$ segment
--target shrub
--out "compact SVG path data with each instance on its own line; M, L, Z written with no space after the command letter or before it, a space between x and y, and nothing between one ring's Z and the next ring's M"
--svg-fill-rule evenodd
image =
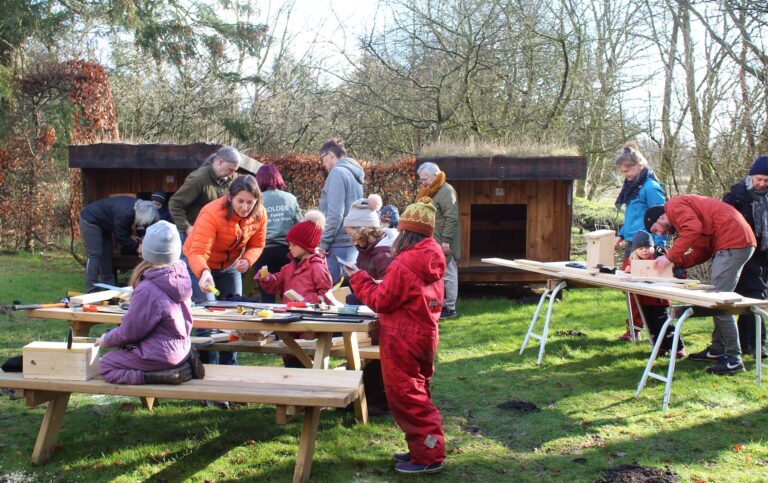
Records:
M588 231L592 231L600 229L612 229L617 230L623 225L624 217L623 212L617 210L613 204L609 202L598 202L579 197L574 197L574 204L573 225L578 228Z

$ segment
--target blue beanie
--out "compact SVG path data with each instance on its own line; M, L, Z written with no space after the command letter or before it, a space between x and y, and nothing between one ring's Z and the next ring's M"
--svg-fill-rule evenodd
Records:
M749 176L756 175L768 175L768 156L759 156L754 162L749 172Z
M399 219L399 211L397 207L393 205L387 205L382 207L380 213L381 216L389 216L390 220L388 228L397 228Z

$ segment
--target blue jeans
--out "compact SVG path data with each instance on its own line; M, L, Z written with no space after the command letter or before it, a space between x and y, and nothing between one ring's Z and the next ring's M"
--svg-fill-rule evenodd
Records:
M327 250L327 256L326 260L334 285L336 285L342 277L346 275L341 266L337 261L336 257L347 262L355 263L359 252L355 246L349 246L345 247L332 247Z
M237 272L233 265L225 270L219 271L212 270L211 273L213 277L215 285L223 297L234 295L242 295L242 278L241 273ZM228 351L200 351L200 358L203 363L221 365L237 365L237 353ZM192 300L196 303L200 303L208 301L215 301L216 297L212 292L204 293L199 286L199 280L188 266L193 291ZM195 329L195 336L206 337L211 335L212 329Z

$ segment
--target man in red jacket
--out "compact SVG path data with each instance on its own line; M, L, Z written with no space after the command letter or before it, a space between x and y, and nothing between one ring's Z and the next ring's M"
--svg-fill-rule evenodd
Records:
M667 255L655 259L655 267L660 270L671 264L684 269L703 263L712 257L711 282L717 291L734 291L742 269L753 253L756 243L753 231L742 215L730 205L712 198L696 195L684 195L671 198L664 207L660 205L647 208L644 219L646 229L658 235L677 233L678 237ZM689 359L703 361L716 361L715 365L707 369L711 374L736 374L745 370L741 358L741 352L735 318L730 316L714 316L714 329L710 346L701 352L690 354Z

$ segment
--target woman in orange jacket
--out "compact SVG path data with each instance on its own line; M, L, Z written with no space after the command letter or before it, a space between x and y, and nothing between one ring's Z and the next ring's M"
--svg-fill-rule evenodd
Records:
M242 295L242 274L248 270L260 255L265 245L267 217L262 204L262 195L254 176L240 176L231 184L226 195L206 205L201 211L196 220L191 234L184 243L184 253L201 290L205 293L208 300L215 300L213 289L217 289L223 297L238 295Z
M223 297L242 296L242 274L248 271L261 254L265 245L267 216L263 204L262 194L254 177L248 175L235 178L224 196L204 206L197 217L191 233L185 241L183 250L194 277L193 284L197 283L205 296L204 300L193 299L196 303L215 300L214 289ZM221 352L220 364L236 365L236 353Z

